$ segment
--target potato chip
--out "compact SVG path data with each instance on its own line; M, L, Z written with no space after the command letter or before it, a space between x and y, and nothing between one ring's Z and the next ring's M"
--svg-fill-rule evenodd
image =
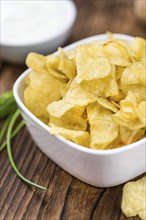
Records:
M119 103L115 102L114 100L110 100L112 104L113 103L119 110L120 106Z
M121 66L116 66L116 72L115 76L116 80L120 79L124 70L125 70L125 67Z
M47 70L46 61L46 57L42 55L35 53L29 53L26 59L26 65L34 71L39 72L37 73L41 72L39 73L44 73L48 72Z
M121 42L120 42L116 39L111 39L107 40L107 41L103 43L104 47L104 50L106 55L109 59L112 64L117 65L124 66L128 66L130 63L131 62L130 57L128 53L128 51L126 47L121 44Z
M72 60L69 59L65 54L61 48L59 48L58 51L59 51L60 63L59 62L58 70L60 71L68 77L68 79L72 81L73 79L76 75L76 67Z
M48 104L48 100L44 94L40 92L36 91L37 90L28 86L25 90L24 95L24 99L26 107L37 117L39 118L43 117L41 118L49 118L49 115L47 111L46 112L46 107Z
M121 208L124 214L128 217L136 216L138 215L142 220L146 220L146 176L134 182L130 182L126 184L125 185L123 189L123 194L122 199Z
M95 58L94 53L95 49L92 47L87 46L85 45L81 45L83 46L78 46L76 50L76 55L77 73L77 83L81 83L84 80L91 80L96 79L103 78L109 75L111 71L111 65L108 59L104 57L100 57L96 56ZM93 49L93 53L92 51Z
M48 104L56 100L58 100L62 98L61 93L61 91L64 87L66 85L45 73L44 74L31 71L27 80L28 85L24 93L24 100L27 107L32 113L38 117L47 118L49 117L49 115L46 109Z
M87 121L80 116L78 115L73 115L73 111L69 111L61 117L57 118L52 116L50 116L49 126L51 127L55 126L56 127L61 127L66 128L72 130L77 130L86 131L87 127Z
M105 86L106 85L107 85L106 90L106 92L104 94L105 97L107 97L114 96L112 97L116 96L116 98L119 94L118 86L116 80L114 79L112 78L114 77L108 76L106 80L105 78L103 82Z
M118 136L112 143L108 145L108 149L115 149L121 147L123 147L125 145L122 141L119 135Z
M146 101L142 101L144 102L140 102L137 107L136 110L136 112L137 116L142 123L146 126Z
M126 95L127 95L129 91L133 93L135 95L137 102L138 103L142 101L146 101L146 94L145 90L146 92L146 87L139 84L135 85L130 85L122 86L122 92Z
M127 67L126 68L123 72L121 78L121 88L124 85L129 85L140 84L144 86L146 86L146 67L143 63L137 62Z
M145 131L145 129L144 128L135 130L131 130L124 126L120 126L120 132L119 136L121 140L124 145L127 145L136 141L137 141L143 137L144 137Z
M72 141L83 146L88 147L90 146L90 136L89 132L85 131L82 131L72 130L60 127L52 127L51 129L51 133L54 135L60 135L67 139L68 140Z
M87 113L89 121L90 126L91 140L91 148L96 149L106 149L110 143L111 143L117 138L118 134L118 127L116 123L112 120L112 113L108 110L103 107L97 103L93 103L95 104L90 104L87 108Z
M47 69L48 73L52 76L61 81L66 82L68 81L68 77L58 69L60 61L59 57L55 55L50 55L48 56L47 57L47 63L46 61Z
M142 58L141 61L145 66L146 64L146 54L145 57Z
M74 103L72 103L68 100L65 98L63 100L55 101L48 105L47 110L50 115L56 117L60 117L62 116L68 111L74 107Z
M113 34L109 32L107 32L107 34L109 37L109 39L107 41L111 40L119 44L125 48L129 56L130 60L134 61L134 59L135 53L131 47L131 45L126 41L119 38L115 38Z
M111 103L112 102L114 102L115 104L115 101L118 107L119 107L119 104L117 104L118 103L122 100L125 99L126 95L123 93L124 92L119 89L118 91L118 95L110 96Z
M135 95L135 94L130 91L125 99L120 102L120 109L117 113L113 115L113 119L119 124L128 128L132 130L140 129L145 127L145 124L139 120L139 119L136 112L137 112L137 99Z
M73 116L74 115L82 116L84 114L85 108L84 106L76 106L78 107L74 107L71 112L72 112Z
M135 39L134 37L133 43L132 41L131 47L135 52L135 57L136 61L140 61L145 55L146 57L146 40L142 38L138 37L136 37Z
M129 59L131 62L135 62L135 51L132 50L134 49L132 49L130 44L126 41L118 38L115 38L114 41L115 41L122 46L123 46L128 54Z
M98 98L97 100L99 104L105 108L106 108L112 111L113 112L117 112L118 110L118 109L115 104L111 102L107 99L103 98Z
M140 119L136 118L132 120L131 121L129 117L129 120L126 120L126 118L122 116L121 112L120 111L114 115L113 116L114 121L118 124L121 125L122 125L132 130L136 130L139 129L144 128L144 124L140 121L138 120Z

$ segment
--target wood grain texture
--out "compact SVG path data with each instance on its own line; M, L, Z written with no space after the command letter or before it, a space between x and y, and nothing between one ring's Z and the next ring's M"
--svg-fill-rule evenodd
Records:
M13 141L13 150L16 163L21 172L29 179L48 188L47 191L31 188L18 179L12 169L8 160L6 151L3 151L0 155L0 219L3 220L83 220L126 220L126 217L122 213L120 207L123 185L118 186L106 189L93 187L86 184L78 180L67 173L59 167L43 154L37 147L31 138L26 128L25 127ZM108 30L108 31L127 34L135 36L146 36L145 28L138 23L133 13L133 0L79 0L75 0L78 11L78 16L67 44L89 36L103 33ZM23 66L18 66L4 62L1 63L0 84L0 92L6 91L12 87L16 79L23 71L27 67ZM132 220L138 220L137 216L129 219Z

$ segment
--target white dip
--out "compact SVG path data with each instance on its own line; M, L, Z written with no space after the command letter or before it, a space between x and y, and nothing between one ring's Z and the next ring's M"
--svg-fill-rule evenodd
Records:
M42 40L48 38L53 38L65 24L68 16L68 10L65 9L65 4L63 4L63 1L45 0L31 0L14 0L16 1L8 0L1 0L1 35L0 42L3 43L8 42L14 44L20 44L35 43L35 41Z

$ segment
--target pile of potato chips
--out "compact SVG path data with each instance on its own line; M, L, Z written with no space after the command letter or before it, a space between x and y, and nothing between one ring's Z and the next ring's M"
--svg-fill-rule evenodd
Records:
M124 214L128 217L130 217L138 215L142 220L146 220L146 176L134 182L130 182L126 184L125 185L123 189L123 193L121 207Z
M54 135L62 135L63 137L76 143L94 149L110 149L120 147L129 144L138 140L145 136L146 120L146 41L142 38L134 38L133 42L129 43L123 40L116 38L110 34L108 40L103 42L99 41L94 41L88 44L81 44L71 51L64 52L60 47L57 55L52 54L47 56L40 55L35 53L30 53L27 58L26 62L27 66L31 68L31 72L26 79L26 88L24 94L24 100L27 107L33 114L49 126Z

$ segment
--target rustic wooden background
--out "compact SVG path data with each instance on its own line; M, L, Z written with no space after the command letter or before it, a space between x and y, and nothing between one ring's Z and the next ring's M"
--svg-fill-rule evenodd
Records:
M17 178L10 165L8 160L6 151L3 151L0 155L0 177L1 181L0 186L0 220L21 220L19 219L27 220L87 220L91 219L98 220L126 220L126 217L122 213L120 208L123 185L105 189L90 186L76 179L56 165L39 150L31 138L26 128L24 128L15 139L13 142L13 147L14 157L18 167L25 176L31 180L47 187L47 191L31 188L26 185ZM135 36L140 36L145 37L145 28L136 19L133 13L133 8L134 0L101 0L97 1L91 0L85 1L76 0L76 2L78 13L77 19L67 44L89 36L103 33L108 30L108 31L127 34ZM1 78L0 91L2 92L12 88L13 84L17 78L26 68L25 66L19 66L3 62L2 61L0 77ZM134 217L130 220L135 220L139 217Z

